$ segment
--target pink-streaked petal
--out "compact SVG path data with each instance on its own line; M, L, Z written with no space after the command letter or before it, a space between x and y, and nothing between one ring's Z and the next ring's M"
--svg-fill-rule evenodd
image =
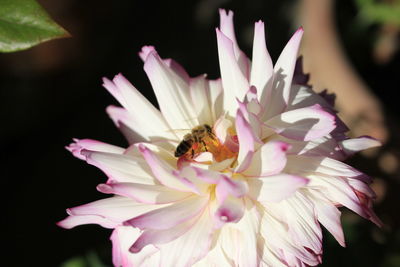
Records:
M111 105L106 108L107 113L114 123L116 127L120 130L129 143L130 144L131 144L142 141L146 141L146 134L140 133L134 130L132 130L136 128L134 121L135 122L131 115L126 109L112 105Z
M115 196L107 199L103 199L79 206L68 209L67 212L70 216L58 223L59 225L66 228L70 228L84 224L99 224L107 228L113 228L127 220L145 213L160 207L164 207L166 205L150 205L138 203L131 199L119 196Z
M370 219L370 213L365 208L360 201L357 195L353 189L343 178L319 174L313 175L308 175L308 178L310 178L310 186L319 188L319 190L323 191L326 198L330 200L330 202L338 206L344 206L348 208L366 219Z
M211 217L207 208L201 215L194 225L183 235L173 241L160 246L162 266L191 266L201 259L206 256L210 249L212 243L213 233L214 231Z
M196 223L200 216L200 215L193 218L175 226L171 228L159 230L149 229L150 230L145 230L129 249L130 252L135 253L141 252L143 248L150 244L154 245L158 245L170 242L178 238L184 234L193 227L195 223Z
M207 197L192 196L184 200L175 203L167 207L161 208L139 216L129 220L124 223L127 225L131 225L139 228L143 230L150 229L156 229L161 230L170 228L182 223L200 214L204 209L208 201Z
M281 174L274 175L265 177L254 177L248 179L249 191L248 195L252 198L260 202L279 202L291 196L300 188L306 185L310 181L306 178L299 176L281 173Z
M97 167L103 171L108 177L109 181L124 182L129 182L145 184L154 184L155 182L150 170L147 166L143 159L131 156L111 153L105 152L101 152L86 150L82 150L81 153L86 159L88 163Z
M270 141L261 146L253 155L252 162L246 170L241 173L247 176L266 176L278 174L282 171L286 164L286 150L290 149L290 145L284 142L276 141Z
M345 242L344 235L340 219L341 213L338 208L334 205L326 198L322 192L315 190L311 190L307 195L313 202L318 219L319 222L331 233L341 246L345 247L346 246Z
M317 216L315 212L314 204L301 193L296 191L296 197L286 199L282 204L285 205L281 208L285 211L286 219L289 229L289 234L297 245L303 246L313 251L317 255L322 255L322 232L319 224L317 221Z
M319 138L330 133L336 127L335 122L335 117L322 109L320 105L317 104L313 106L285 112L268 120L265 124L281 135L290 139L307 141Z
M169 125L173 129L191 129L200 124L199 123L193 110L190 94L189 85L180 77L170 69L161 59L156 52L151 52L147 57L144 65L144 69L150 81L154 91L162 113Z
M207 80L205 75L202 75L192 79L191 78L189 86L190 88L190 93L193 105L193 109L194 109L199 122L199 124L206 124L213 125L214 121L211 111L211 103L209 97L209 89Z
M101 184L97 186L98 191L108 194L114 194L123 196L131 198L138 202L142 203L153 204L162 204L174 202L179 201L188 197L192 195L192 193L188 193L176 191L170 189L164 186L160 185L153 185L133 183L112 183L108 184Z
M226 36L232 41L234 53L239 67L244 76L248 79L249 79L250 75L250 64L249 60L245 54L241 51L237 43L235 35L234 28L233 17L234 13L230 10L227 12L223 9L219 9L220 19L220 29L222 33Z
M277 254L280 259L285 262L287 266L305 266L304 263L313 266L320 264L320 260L318 256L310 250L300 245L294 244L293 241L288 234L288 225L286 222L282 222L274 217L265 210L264 214L262 217L260 234L264 237L265 242L268 243L268 247ZM267 206L266 209L270 209Z
M231 116L235 116L237 107L236 99L243 100L244 97L249 88L249 84L248 81L241 71L235 58L232 41L223 34L220 30L216 29L218 45L218 52L222 82L224 90L223 102L224 110Z
M298 50L303 33L303 29L299 28L292 37L287 44L283 50L276 63L274 67L274 78L273 87L270 98L267 101L268 111L267 109L266 116L271 117L276 115L282 112L287 106L289 102L290 93L290 89L292 85L292 80L297 57Z
M147 163L152 172L159 182L169 188L177 190L183 192L192 192L191 188L187 187L184 183L182 183L174 173L175 169L165 161L144 145L139 143L139 149Z
M141 58L143 62L145 62L149 54L153 52L157 52L156 51L154 46L147 45L142 47L140 52L138 53L140 58Z
M253 50L252 56L251 75L250 84L256 86L258 93L258 98L262 101L266 101L263 99L270 96L271 84L273 72L273 66L272 61L267 49L266 45L264 24L262 21L258 21L255 25L254 31Z
M237 222L243 217L245 210L244 200L242 198L238 198L229 196L224 199L224 201L220 204L219 204L214 214L214 224L216 228L220 228L227 223L235 223Z
M168 125L162 116L160 112L121 74L119 74L114 77L113 82L103 77L103 85L126 109L129 113L130 123L124 123L130 126L132 130L136 132L147 140L151 140L151 138L157 136L169 139L176 138L170 130ZM136 112L140 109L140 113Z
M142 250L140 254L134 254L128 251L130 247L140 235L140 230L136 228L125 226L117 226L114 230L110 238L112 242L112 250L113 262L114 266L132 267L137 266L142 266L143 263L149 264L148 260L150 257L158 252L158 249L153 246L148 246ZM153 266L159 266L155 262Z
M240 232L241 236L239 245L239 249L238 258L235 262L240 266L260 266L260 257L258 254L258 245L260 221L260 215L255 204L245 197L244 199L246 210L241 220L235 226Z
M86 160L86 157L81 154L81 151L85 149L88 150L103 152L113 153L118 154L123 154L125 150L125 149L120 147L109 144L94 140L90 139L73 139L73 141L75 141L65 148L71 152L74 156L82 160Z
M216 80L208 80L209 86L209 92L211 107L211 111L213 118L213 122L214 122L223 115L223 91L222 82L221 78Z
M216 187L216 196L218 203L220 203L224 202L227 197L232 196L238 198L242 197L247 193L249 189L247 183L239 180L234 180L225 176L221 176Z
M260 143L260 141L253 131L249 123L245 119L243 114L239 109L236 116L235 125L239 142L238 166L234 172L241 172L248 168L251 162L252 157L256 148L256 142Z
M371 137L363 136L364 137L353 138L344 140L340 142L340 144L346 154L351 155L362 150L368 149L369 148L381 146L381 142Z
M239 146L237 142L235 142L235 141L230 133L230 131L231 133L233 128L233 124L231 120L227 119L225 115L219 118L216 122L214 126L214 132L216 136L223 145L233 152L238 152L239 150Z
M61 227L66 229L70 229L80 225L89 224L96 224L101 226L105 228L112 229L121 224L119 223L111 220L97 215L81 215L77 216L69 216L56 224Z
M164 59L163 62L174 72L187 83L189 83L190 78L188 74L185 70L180 64L175 61L171 59ZM156 52L156 50L154 46L143 46L140 52L139 53L140 58L145 62L147 59L148 55L154 52Z
M331 176L352 177L359 177L364 175L363 173L352 167L340 161L326 157L317 156L311 157L305 156L287 155L287 161L286 170L291 173L304 174L304 175L311 174L322 174Z

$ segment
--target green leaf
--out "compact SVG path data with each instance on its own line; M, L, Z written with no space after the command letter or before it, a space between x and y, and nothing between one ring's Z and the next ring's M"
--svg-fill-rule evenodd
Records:
M45 41L57 38L68 37L69 33L53 21L43 8L34 0L0 0L0 52L11 52L26 49Z

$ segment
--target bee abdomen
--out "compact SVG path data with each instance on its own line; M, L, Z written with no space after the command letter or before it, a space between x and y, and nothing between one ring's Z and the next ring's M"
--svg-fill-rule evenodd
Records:
M183 155L188 152L191 148L192 146L191 142L186 141L182 141L177 147L175 151L175 157L179 157Z

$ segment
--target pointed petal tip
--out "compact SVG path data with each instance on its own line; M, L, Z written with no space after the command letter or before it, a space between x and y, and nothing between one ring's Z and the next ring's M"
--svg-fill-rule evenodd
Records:
M111 186L107 184L100 184L98 185L97 185L96 189L100 192L102 193L109 194L113 193L113 189L112 186Z
M146 61L148 55L152 52L156 52L156 50L154 46L150 45L146 45L141 48L141 49L138 53L139 57L143 60L141 61Z

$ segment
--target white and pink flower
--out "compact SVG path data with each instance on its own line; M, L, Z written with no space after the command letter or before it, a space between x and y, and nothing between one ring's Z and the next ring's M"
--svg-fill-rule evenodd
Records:
M263 21L255 23L252 61L237 46L233 24L233 12L220 10L220 28L216 30L221 74L221 80L208 80L204 74L192 79L178 63L170 59L162 59L153 47L145 46L139 54L158 101L160 111L147 100L120 73L111 81L104 78L104 86L124 107L109 106L106 111L131 144L127 149L88 139L74 141L68 148L74 155L101 169L108 177L108 181L96 187L99 191L114 196L67 210L69 216L58 224L66 229L85 224L96 224L112 229L113 263L117 266L313 266L322 262L322 224L343 247L345 242L341 225L339 207L344 206L379 225L380 221L370 207L374 194L368 185L371 181L370 177L340 161L357 151L379 145L378 141L368 137L350 139L345 136L347 129L337 116L326 94L316 94L303 81L295 69L298 50L303 32L301 28L291 38L274 66L266 48ZM186 132L195 127L204 124L212 126L216 138L207 150L176 158L174 151Z

